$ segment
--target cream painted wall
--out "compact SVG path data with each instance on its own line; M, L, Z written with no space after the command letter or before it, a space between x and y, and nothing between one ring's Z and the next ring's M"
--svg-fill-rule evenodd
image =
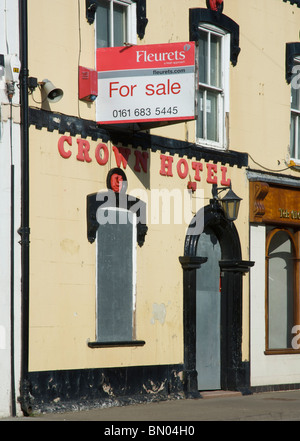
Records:
M50 2L34 0L28 2L29 54L29 74L41 81L48 78L56 87L63 88L64 96L61 101L50 106L47 101L41 104L41 95L38 88L34 91L29 103L31 106L40 107L46 110L58 111L70 115L79 116L86 119L95 119L95 105L78 101L78 65L90 68L95 68L95 47L94 26L90 26L85 17L85 0L54 0Z
M230 149L250 153L252 158L264 167L279 171L286 167L289 157L290 87L285 80L285 43L299 41L299 33L300 9L282 1L262 0L225 0L223 12L240 25L240 53L237 66L230 69ZM32 0L29 4L29 59L30 75L37 77L40 82L47 77L58 87L64 89L64 99L50 106L44 101L43 108L89 119L95 119L95 105L78 101L78 65L95 68L95 49L94 26L88 24L85 15L85 0L67 0L63 2L55 0L41 8L40 0ZM188 12L189 8L206 7L206 0L173 0L174 7L170 8L168 3L157 0L152 0L147 6L148 23L145 38L137 43L149 44L185 41L189 40L189 27ZM153 130L154 134L195 142L195 124L191 122ZM37 88L30 100L30 105L40 107L40 93ZM250 166L258 167L251 159ZM287 173L299 174L291 170Z
M95 245L88 242L86 234L86 195L105 188L105 180L108 167L100 166L95 161L88 163L76 160L76 139L73 138L74 153L70 159L64 159L58 154L57 144L60 134L31 129L30 137L31 143L31 245L30 370L68 369L107 366L173 363L182 361L182 271L177 256L182 254L185 231L181 224L173 229L165 224L163 235L159 226L149 227L145 245L138 249L136 333L136 338L147 340L144 348L88 349L87 340L95 341ZM126 172L129 183L128 191L141 187L141 182L135 176L131 169L134 165L130 159ZM109 168L116 165L112 154ZM97 143L91 141L91 155ZM165 319L156 313L165 310ZM167 186L174 184L172 179ZM156 167L154 158L152 168Z
M39 370L183 362L182 323L182 271L177 257L182 255L186 225L164 226L150 225L144 246L138 249L137 296L137 338L146 340L146 347L92 350L87 347L87 340L95 339L95 245L89 244L86 238L85 199L88 194L104 188L107 171L115 164L113 154L107 166L100 167L94 159L90 164L76 161L76 139L73 137L72 158L63 159L56 148L60 134L30 129L31 152L31 299L30 334L31 338L30 369ZM225 0L224 13L240 25L240 53L237 66L230 68L230 149L251 154L250 167L264 169L256 164L277 171L287 168L289 141L290 103L290 89L285 80L285 43L299 40L300 9L282 1L266 0ZM70 0L46 2L32 0L29 4L29 74L41 80L47 78L64 90L64 98L57 104L42 103L43 109L95 120L95 105L78 102L78 65L94 68L94 26L87 23L85 16L85 1ZM152 0L147 3L148 24L143 44L185 41L189 38L188 8L205 7L205 0L173 0L171 11L168 1ZM145 188L150 199L149 188L186 188L188 178L180 180L175 172L173 178L159 176L160 161L158 152L150 156L150 171L147 176L133 172L133 154L127 170L130 189ZM243 198L240 215L236 225L239 231L244 259L249 259L248 184L244 170L228 167L228 175L232 180L234 190ZM190 122L154 130L150 133L195 142L195 124ZM249 301L248 276L244 276L243 359L249 360ZM207 203L212 193L204 174L198 188L203 188ZM38 88L30 98L30 106L41 107ZM284 173L298 176L297 171L287 169ZM166 314L163 324L160 320L164 310ZM91 141L91 152L97 144Z
M253 159L267 168L279 171L285 167L288 159L290 112L290 88L285 81L285 43L299 40L299 24L300 12L297 8L283 2L261 1L255 0L251 2L242 1L237 2L231 16L240 24L240 43L241 51L237 66L231 70L231 127L230 134L231 148L250 153ZM250 157L250 167L257 167Z
M229 149L250 153L249 166L258 169L265 170L265 168L276 171L284 170L286 174L299 176L299 171L293 169L285 170L289 163L290 99L290 88L285 79L285 46L287 42L299 42L299 35L300 9L282 1L262 0L225 0L223 13L238 23L240 27L240 46L241 50L237 65L230 68L230 82ZM167 5L156 0L155 7L149 11L149 22L145 39L145 43L164 41L184 41L189 38L188 18L187 9L195 7L206 7L205 2L184 1L176 3L176 8L166 11ZM195 131L194 122L171 127L176 136L194 143L195 137ZM170 137L170 127L153 130L159 134Z
M105 180L108 170L117 165L109 143L110 159L106 166L101 166L95 161L94 154L97 143L89 139L91 163L76 160L78 138L72 137L72 156L67 160L60 156L57 146L60 135L56 132L50 133L43 129L39 131L30 128L30 152L31 162L30 185L31 228L30 265L31 272L30 285L30 371L42 370L181 363L183 359L182 284L183 276L178 257L182 255L187 227L193 214L175 225L172 209L170 225L157 224L153 218L154 207L151 197L154 190L178 190L180 194L187 186L189 175L184 179L178 178L177 169L178 156L173 157L173 177L160 176L161 165L159 153L151 153L149 173L134 173L135 158L132 150L126 170L129 194L137 189L143 192L141 196L149 205L148 231L144 247L138 248L137 270L136 338L147 341L144 347L128 348L90 349L86 342L95 340L96 289L95 284L95 245L88 242L86 232L86 195L106 188ZM241 197L246 198L247 188L243 170L228 167L227 176L235 182L245 182L238 187ZM211 196L211 184L206 184L206 165L202 160L201 186L204 190L204 205ZM239 220L239 230L245 231L242 242L247 244L247 210L244 204ZM219 165L217 175L220 183L221 174ZM245 300L246 313L247 318L247 301ZM247 344L247 331L244 338ZM247 249L243 246L245 254Z

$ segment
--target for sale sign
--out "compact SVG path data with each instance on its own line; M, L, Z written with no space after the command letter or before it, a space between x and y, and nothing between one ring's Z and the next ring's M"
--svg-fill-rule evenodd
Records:
M195 119L195 46L193 42L166 44L129 46L97 49L98 95L96 104L97 122L101 124L140 123L144 122L190 120Z

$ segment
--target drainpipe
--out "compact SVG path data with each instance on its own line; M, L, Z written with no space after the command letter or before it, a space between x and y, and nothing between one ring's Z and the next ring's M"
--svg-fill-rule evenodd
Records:
M14 334L15 330L14 309L14 291L14 277L15 273L14 268L14 239L15 241L14 233L15 211L14 207L15 201L14 193L15 194L13 154L13 122L12 101L12 97L9 96L10 106L10 142L11 164L11 213L10 236L10 303L10 318L11 322L10 333L11 355L10 362L11 360L11 416L16 417L15 385L15 341Z
M20 243L21 245L21 366L20 395L19 400L23 414L27 416L31 414L32 410L30 402L30 385L28 375L29 337L29 236L30 232L29 225L29 120L28 116L29 112L28 107L28 32L27 17L28 11L27 6L27 0L19 0L19 19L20 41L20 59L21 63L20 78L21 125L21 225L18 231L21 237Z

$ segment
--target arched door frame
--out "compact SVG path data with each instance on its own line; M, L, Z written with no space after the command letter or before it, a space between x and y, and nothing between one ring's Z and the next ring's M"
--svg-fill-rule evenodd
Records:
M222 276L221 311L221 387L224 390L241 390L249 387L249 373L248 364L243 363L241 350L242 336L242 277L254 263L249 261L243 261L239 236L235 225L226 218L222 209L212 201L210 205L203 207L204 213L200 213L204 216L203 230L208 227L212 229L218 238L221 248L222 258L220 266ZM183 289L184 351L184 389L187 397L199 397L196 366L196 271L201 265L205 265L206 258L197 256L197 244L201 234L189 234L189 229L185 241L184 256L179 258L183 271Z

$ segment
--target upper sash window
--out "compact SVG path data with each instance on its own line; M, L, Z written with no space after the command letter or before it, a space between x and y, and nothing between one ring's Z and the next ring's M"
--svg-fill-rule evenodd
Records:
M230 54L230 36L222 30L212 26L199 25L198 54L199 75L198 90L198 116L196 128L196 132L197 142L211 147L226 148L226 115L229 111L229 76Z
M97 4L98 4L96 11L96 48L123 46L126 43L135 44L137 40L136 35L136 3L128 0L116 1L118 0L98 0Z

